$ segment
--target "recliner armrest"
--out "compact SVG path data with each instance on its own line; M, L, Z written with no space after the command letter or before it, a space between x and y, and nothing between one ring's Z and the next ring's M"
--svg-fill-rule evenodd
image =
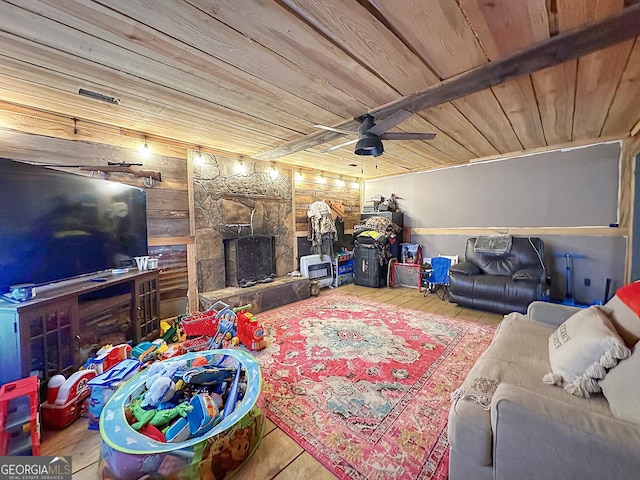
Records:
M590 411L589 403L596 399L586 399L584 408L541 395L526 389L503 383L497 387L492 400L491 415L492 429L494 433L493 452L494 479L526 478L533 480L555 478L577 478L588 480L607 478L635 478L640 470L640 426L620 420L605 414L598 408L598 412Z
M574 314L581 310L581 308L572 306L540 301L535 301L530 303L527 309L527 316L532 319L538 321L551 325L559 326Z
M543 269L539 267L528 267L521 269L517 271L512 274L512 279L515 281L523 281L535 283L541 283L545 281L545 273Z
M451 266L449 270L450 273L458 273L466 275L477 275L483 272L481 270L478 266L469 262L461 262Z

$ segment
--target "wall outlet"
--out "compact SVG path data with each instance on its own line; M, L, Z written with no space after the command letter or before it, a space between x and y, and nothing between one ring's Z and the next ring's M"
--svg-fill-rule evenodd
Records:
M585 278L584 281L584 286L589 287L591 285L591 281L590 278Z

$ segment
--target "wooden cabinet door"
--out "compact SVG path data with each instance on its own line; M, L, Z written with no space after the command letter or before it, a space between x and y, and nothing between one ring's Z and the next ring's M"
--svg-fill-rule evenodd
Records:
M134 344L144 340L153 340L159 336L160 331L159 304L158 275L157 273L141 278L135 279L135 315L137 319L135 333Z
M75 370L74 359L75 340L76 330L75 326L76 301L66 301L56 302L24 311L21 315L21 347L22 369L21 376L37 375L44 385L49 378L58 373L68 376Z

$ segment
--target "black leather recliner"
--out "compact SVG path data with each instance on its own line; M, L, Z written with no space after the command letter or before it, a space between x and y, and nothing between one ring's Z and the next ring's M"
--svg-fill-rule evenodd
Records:
M547 277L544 262L544 244L540 238L532 237L513 237L510 250L499 255L475 252L476 237L467 239L465 254L465 261L450 266L450 301L462 306L506 314L514 311L526 314L527 307L532 301L543 299L547 292Z

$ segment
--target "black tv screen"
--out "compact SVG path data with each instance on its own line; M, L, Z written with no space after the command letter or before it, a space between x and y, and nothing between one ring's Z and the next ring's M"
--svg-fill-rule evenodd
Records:
M0 293L8 292L11 285L24 283L45 284L105 270L133 266L132 257L147 255L146 192L139 188L44 167L0 158Z

